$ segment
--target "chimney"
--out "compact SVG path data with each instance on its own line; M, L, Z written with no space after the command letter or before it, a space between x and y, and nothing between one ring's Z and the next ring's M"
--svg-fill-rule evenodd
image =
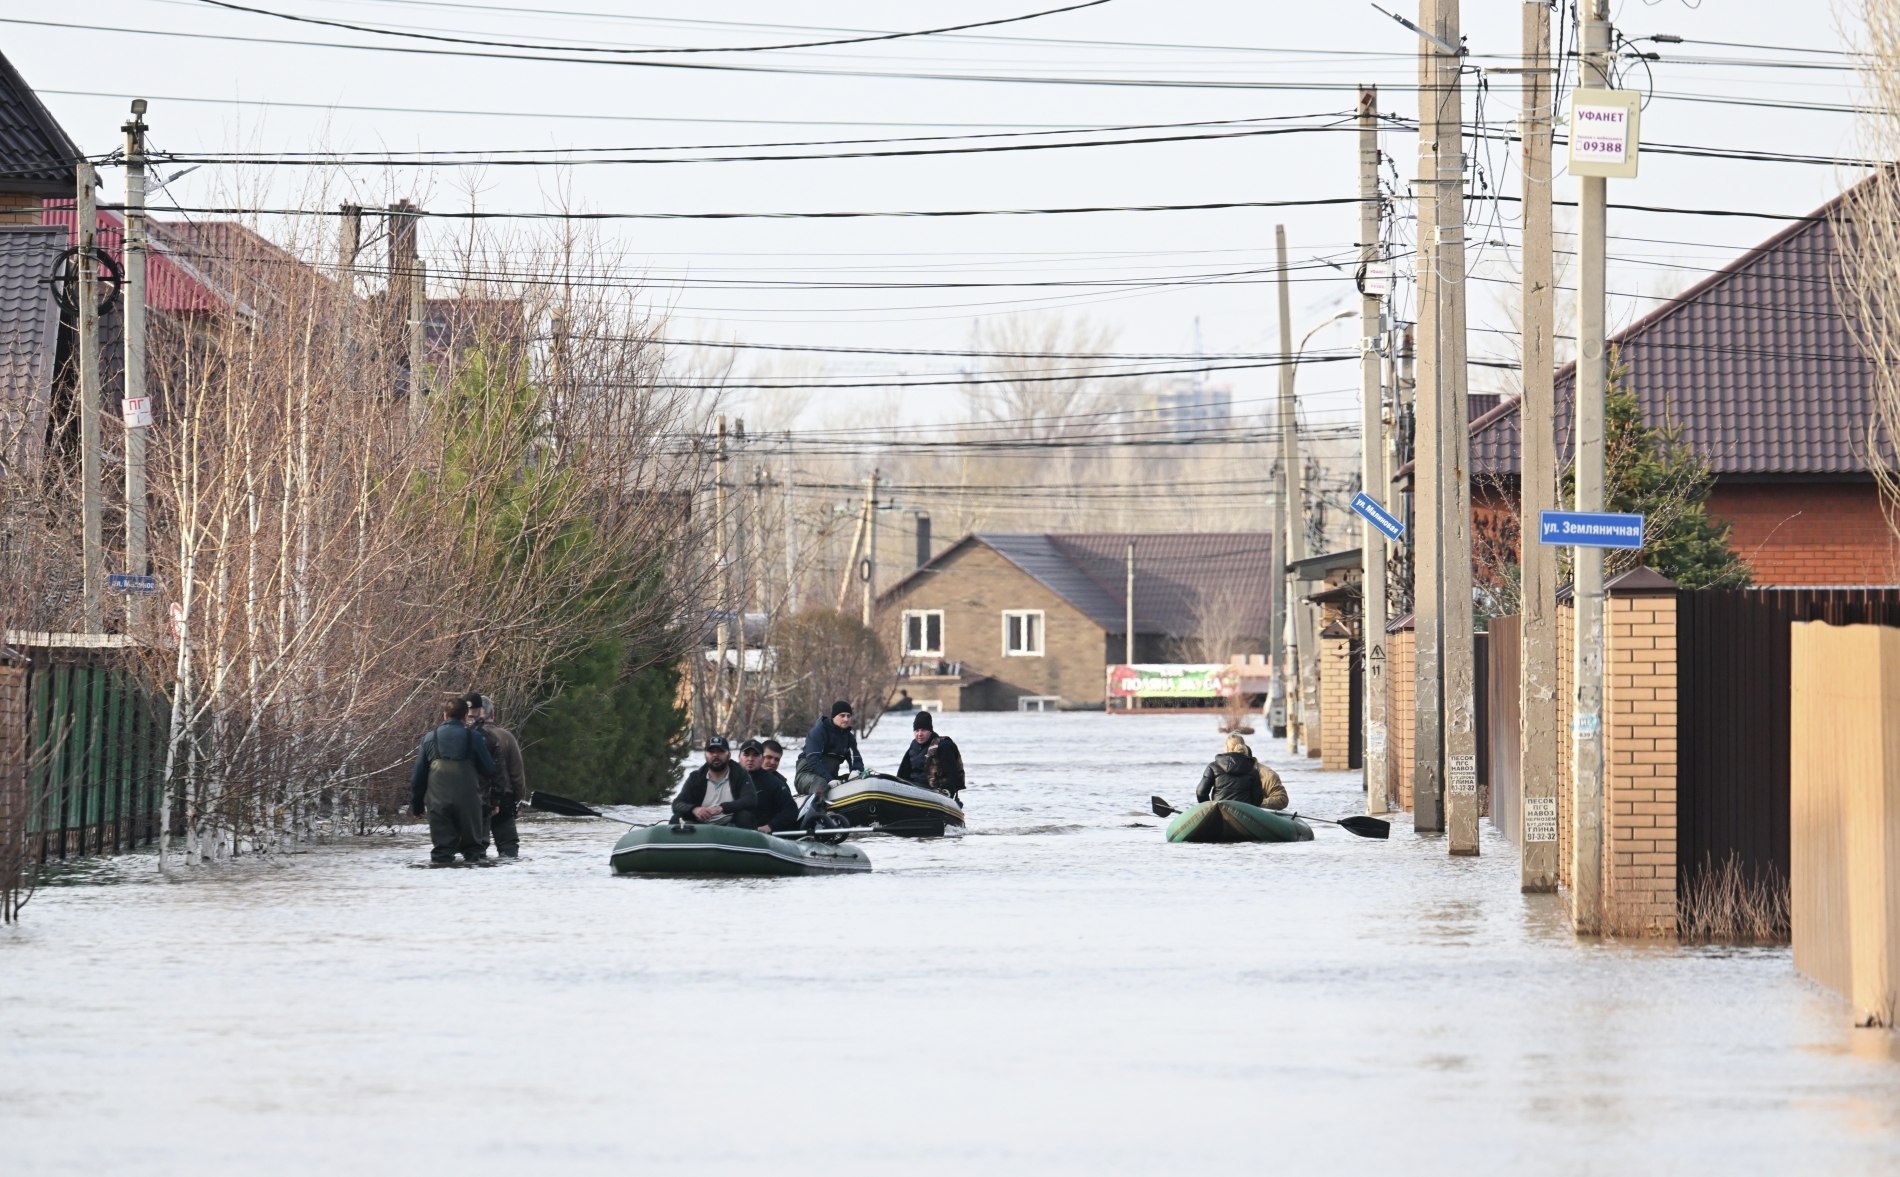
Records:
M931 520L928 514L919 513L915 516L916 526L916 566L921 567L931 559Z

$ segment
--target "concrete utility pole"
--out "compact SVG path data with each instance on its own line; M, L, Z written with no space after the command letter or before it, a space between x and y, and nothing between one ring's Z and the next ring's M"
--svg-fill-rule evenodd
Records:
M1280 349L1280 388L1279 407L1283 476L1281 521L1284 544L1278 580L1282 586L1283 624L1280 661L1274 670L1283 685L1286 711L1286 733L1289 751L1297 752L1303 735L1304 717L1300 686L1306 651L1301 648L1293 583L1286 567L1305 558L1303 472L1298 438L1287 247L1284 225L1275 225L1278 271L1278 310Z
M1601 718L1604 638L1603 549L1595 547L1573 547L1575 616L1573 742L1573 861L1571 875L1573 926L1578 935L1601 933L1601 904L1603 774ZM1599 512L1605 508L1605 413L1606 223L1607 180L1599 176L1579 177L1578 355L1576 369L1576 511ZM1587 0L1581 40L1582 90L1610 89L1611 37L1607 0Z
M1443 430L1441 300L1439 222L1441 112L1445 104L1445 61L1455 70L1459 62L1422 37L1419 48L1419 172L1417 180L1417 381L1414 403L1414 540L1413 544L1415 685L1414 698L1414 826L1419 833L1444 830L1442 802L1442 692L1441 661L1442 577L1441 573L1443 477L1439 436ZM1420 27L1438 36L1437 0L1420 0ZM1450 183L1462 185L1461 161L1457 152L1445 166Z
M1550 893L1558 888L1557 836L1558 732L1556 604L1556 548L1537 542L1535 530L1542 511L1556 508L1553 383L1554 269L1550 188L1554 76L1550 52L1549 0L1528 0L1523 4L1522 157L1522 347L1520 559L1520 749L1522 804L1520 808L1521 890Z
M713 490L714 494L714 552L719 600L720 623L717 629L714 689L715 700L725 698L727 651L733 647L732 632L732 562L727 549L728 529L726 494L728 451L728 434L726 417L720 414L716 419ZM724 728L726 716L719 713L724 709L715 705L712 721L716 729Z
M1439 345L1438 394L1440 401L1441 540L1440 553L1444 752L1445 821L1450 855L1475 856L1479 850L1472 562L1464 245L1461 60L1444 56L1438 123L1440 153L1436 219ZM1438 0L1436 34L1450 45L1461 45L1458 0Z
M147 356L145 326L147 241L144 208L145 186L144 136L147 129L142 117L148 106L144 99L136 99L131 106L133 118L121 126L125 137L124 340L124 383L121 415L125 426L124 450L125 510L125 572L135 575L147 574L147 527L146 440L152 409L146 387ZM136 631L141 620L140 594L126 594L127 630Z
M100 429L101 387L99 340L99 285L96 254L97 218L95 195L97 176L90 164L80 163L77 168L76 216L77 328L80 355L79 392L75 408L79 418L81 442L83 582L84 625L87 633L103 633L103 588L102 462Z
M1368 522L1362 523L1363 670L1364 764L1368 814L1386 813L1387 716L1386 711L1386 537ZM1383 426L1383 391L1381 345L1382 309L1379 294L1362 294L1360 314L1362 341L1362 489L1383 506L1388 498ZM1363 86L1358 94L1360 215L1359 232L1362 272L1369 280L1373 267L1383 260L1378 175L1377 91Z
M1127 542L1126 559L1125 628L1125 664L1131 667L1135 664L1136 653L1134 596L1135 592L1135 542L1131 539ZM1133 710L1136 702L1134 695L1125 697L1125 709Z
M875 471L868 487L867 510L867 554L862 573L863 588L862 611L862 621L866 628L873 627L873 614L874 590L877 562L879 505L877 501L878 478Z
M786 432L786 466L783 546L785 553L785 566L786 582L783 603L787 613L797 613L800 607L800 596L797 575L797 539L795 505L795 467L792 447L793 435L789 428Z

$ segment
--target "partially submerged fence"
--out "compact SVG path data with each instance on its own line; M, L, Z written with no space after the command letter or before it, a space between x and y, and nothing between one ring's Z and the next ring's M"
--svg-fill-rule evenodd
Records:
M24 849L32 862L121 852L152 843L159 834L163 761L169 717L166 701L143 689L133 667L129 642L106 635L36 634L13 631L6 636L27 658L24 689L26 707Z

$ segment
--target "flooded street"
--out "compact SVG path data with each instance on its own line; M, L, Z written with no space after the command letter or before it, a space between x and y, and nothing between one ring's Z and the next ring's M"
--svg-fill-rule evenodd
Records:
M945 715L970 764L969 835L935 842L868 841L869 876L714 882L612 878L605 863L620 826L550 819L525 826L523 863L486 870L427 871L424 831L159 881L147 855L89 868L88 883L45 887L0 940L0 1156L6 1172L815 1173L1503 1172L1892 1173L1900 1170L1900 1047L1892 1034L1849 1030L1846 1007L1794 973L1788 952L1577 943L1555 898L1520 896L1512 848L1487 832L1484 858L1456 861L1401 822L1384 843L1321 827L1310 845L1167 845L1146 804L1151 792L1183 804L1218 743L1213 716ZM1333 817L1363 811L1356 774L1321 774L1259 736L1254 746L1283 772L1296 809ZM909 726L894 716L866 744L876 767L893 766Z

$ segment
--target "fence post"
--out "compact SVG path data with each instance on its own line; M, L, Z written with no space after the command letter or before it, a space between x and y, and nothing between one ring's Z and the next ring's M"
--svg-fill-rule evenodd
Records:
M1613 934L1675 936L1678 930L1677 881L1677 585L1651 570L1639 566L1607 583L1607 657L1603 720L1605 789L1603 826L1606 844L1602 890L1604 931Z

